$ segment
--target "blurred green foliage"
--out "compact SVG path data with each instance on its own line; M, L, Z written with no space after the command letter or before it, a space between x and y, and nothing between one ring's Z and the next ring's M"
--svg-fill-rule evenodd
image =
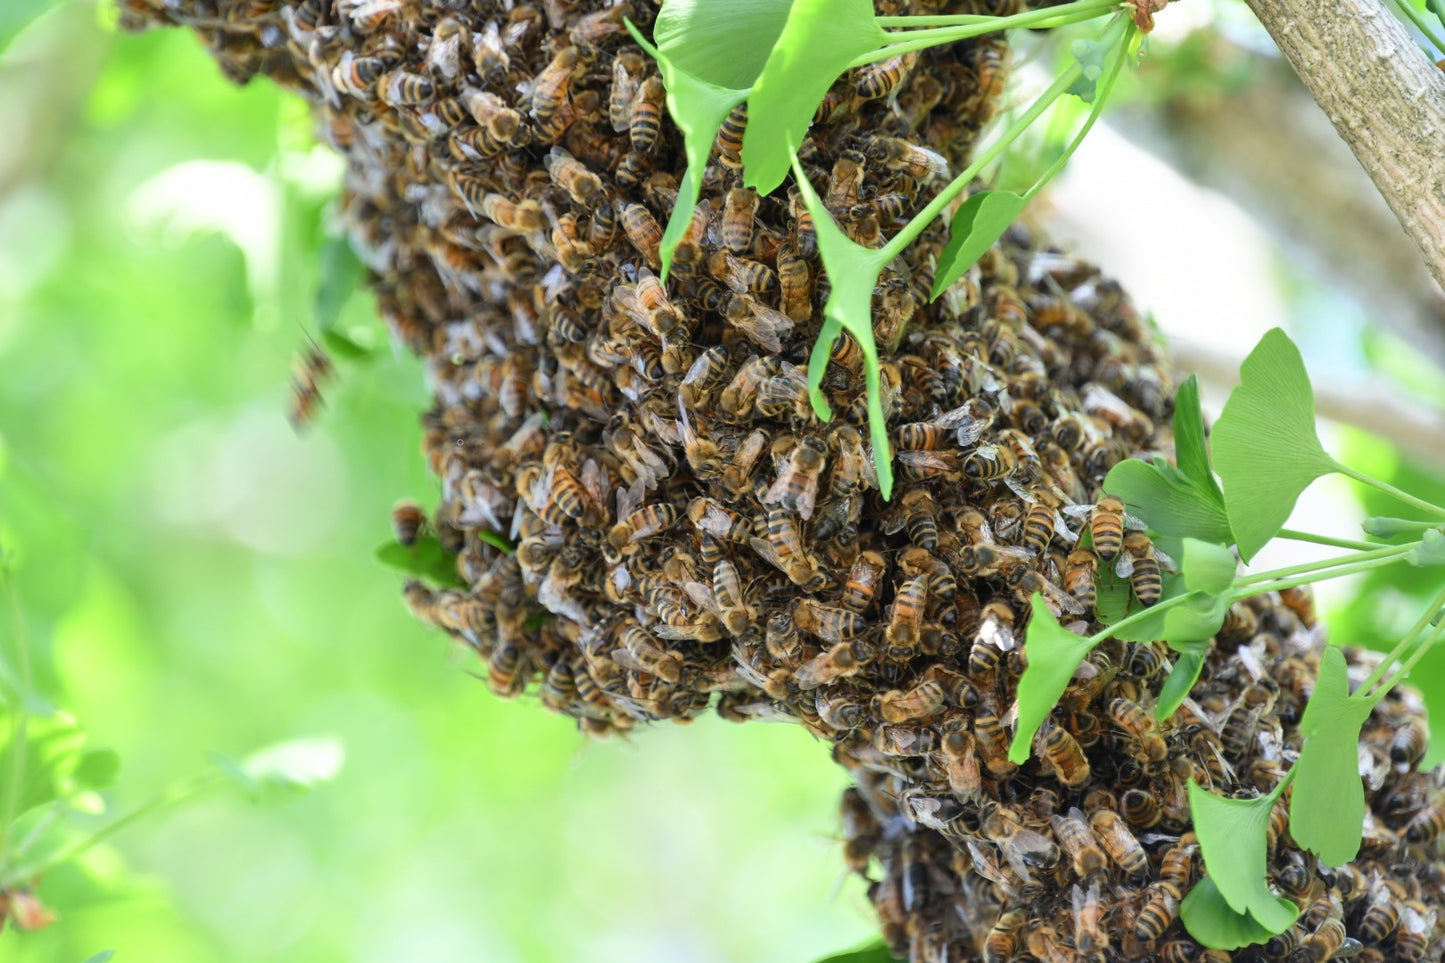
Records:
M299 440L285 421L288 371L315 318L328 206L341 165L314 145L302 106L262 80L242 90L225 83L193 37L171 30L135 37L105 34L93 4L66 3L39 17L0 56L0 353L0 547L13 562L19 633L0 611L0 684L16 691L15 646L26 638L38 697L69 710L97 746L118 752L122 769L103 797L107 813L124 812L205 766L212 753L237 754L276 740L334 735L344 742L348 762L335 783L265 809L221 793L139 825L39 881L37 893L61 918L37 933L0 933L0 959L77 962L113 949L115 961L380 961L455 958L495 961L812 959L873 933L871 913L856 882L829 899L841 874L834 811L846 778L817 742L796 726L733 726L712 718L592 745L530 698L502 703L463 670L479 667L409 617L399 599L400 576L373 560L396 498L436 499L420 453L419 413L428 403L420 363L393 350L365 293L341 304L335 328L380 361L343 367L317 425ZM22 6L4 2L0 46L18 25Z

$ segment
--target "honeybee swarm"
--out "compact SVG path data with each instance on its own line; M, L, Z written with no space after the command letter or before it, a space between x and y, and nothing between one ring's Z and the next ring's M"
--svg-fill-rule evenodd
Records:
M714 710L728 719L789 718L817 733L858 780L844 799L845 861L869 883L888 945L915 961L1209 959L1177 923L1177 900L1200 876L1182 789L1188 777L1235 795L1268 792L1294 757L1321 641L1299 598L1252 601L1221 635L1194 698L1166 725L1153 723L1153 699L1170 663L1167 648L1106 643L1091 656L1021 767L1006 760L1029 596L1040 591L1065 623L1090 623L1089 569L1113 567L1074 545L1091 521L1059 509L1092 504L1106 471L1122 457L1169 448L1170 372L1118 284L1015 228L934 305L927 302L944 233L937 224L881 275L873 312L897 483L891 502L880 499L870 451L860 351L846 335L832 347L823 386L836 418L818 421L806 393L806 367L828 291L811 220L787 186L767 197L740 190L741 111L725 123L667 285L660 284L658 246L684 167L679 134L662 111L656 69L622 27L624 15L649 31L656 4L550 0L121 0L123 26L191 26L235 82L264 73L309 101L321 136L348 159L341 212L394 336L425 359L436 402L424 417L426 457L441 483L442 506L431 520L406 519L410 533L429 527L456 556L465 592L408 583L404 597L415 613L475 650L497 695L532 693L595 736ZM1304 910L1298 930L1234 959L1325 959L1339 949L1399 960L1438 959L1444 884L1441 778L1419 772L1421 710L1409 693L1382 701L1363 734L1360 761L1371 804L1361 856L1350 868L1321 867L1280 832L1271 846L1271 884ZM808 178L855 241L876 246L925 203L995 111L1009 48L997 36L896 58L843 76L830 92L799 152ZM887 14L983 13L967 3L879 1ZM498 551L480 533L509 537L516 553Z

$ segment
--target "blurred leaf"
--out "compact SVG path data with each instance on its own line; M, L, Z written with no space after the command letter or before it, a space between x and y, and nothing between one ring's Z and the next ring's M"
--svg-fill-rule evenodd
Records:
M443 548L434 535L419 535L412 547L406 547L395 541L384 543L375 552L376 559L385 566L399 570L439 585L461 588L467 587L457 572L455 558Z
M749 119L742 151L745 186L756 188L760 194L772 193L787 177L792 152L799 147L826 92L854 59L886 45L888 37L874 19L872 0L793 0L785 23L760 74L753 83L748 100Z
M316 737L291 740L258 750L241 762L241 771L263 790L271 789L288 792L305 792L324 782L332 780L339 772L345 760L345 748L341 740L334 737Z
M76 786L82 790L101 790L113 784L120 770L120 758L117 752L106 749L90 749L81 754L73 774Z
M730 0L725 4L710 0L667 0L653 25L656 46L676 68L710 85L741 90L751 86L763 70L773 48L788 21L792 0Z
M1327 646L1321 657L1319 675L1300 722L1300 733L1306 739L1295 767L1294 787L1290 806L1290 833L1301 846L1315 852L1327 865L1341 865L1355 858L1360 845L1365 804L1363 785L1358 769L1358 746L1360 730L1378 700L1349 692L1347 663L1341 650Z
M1083 69L1082 76L1065 92L1078 96L1084 103L1092 103L1097 91L1097 84L1104 72L1108 58L1119 38L1111 35L1097 39L1080 38L1075 40L1071 46L1071 53Z
M108 963L113 957L115 952L112 948L98 952L85 960L84 963Z
M480 540L509 555L515 552L516 546L502 535L489 529L483 528L477 530L477 535Z
M1406 535L1416 535L1426 530L1437 527L1438 523L1433 521L1414 520L1384 516L1373 516L1365 519L1362 524L1362 529L1369 535L1379 538L1386 539Z
M1283 784L1272 793L1252 799L1226 799L1208 792L1191 779L1188 788L1192 820L1208 874L1223 900L1236 914L1247 914L1271 935L1281 933L1292 925L1299 911L1289 900L1272 896L1266 884L1267 838L1270 811L1277 799ZM1236 921L1206 918L1205 914L1217 916L1218 906L1206 895L1195 904L1195 911L1185 918L1186 925L1195 937L1205 942L1196 926L1201 924L1207 932L1217 926L1233 931L1248 929ZM1236 948L1212 943L1206 943L1215 949Z
M1092 648L1089 638L1070 632L1058 624L1039 592L1031 598L1032 615L1026 631L1024 653L1027 665L1018 685L1017 696L1018 707L1016 732L1009 750L1009 759L1019 765L1027 760L1033 739L1039 727L1060 699L1078 667Z
M1265 943L1277 933L1260 923L1250 914L1237 912L1229 906L1211 877L1207 876L1199 881L1180 904L1180 917L1190 935L1206 947L1219 950L1232 950L1252 945Z
M1230 587L1234 582L1237 566L1236 558L1230 550L1217 544L1186 537L1183 541L1184 551L1180 561L1182 574L1186 585L1191 591L1198 591L1217 595Z
M1162 722L1174 714L1192 689L1201 672L1208 649L1208 641L1204 641L1176 647L1172 645L1179 656L1160 690L1155 716Z
M1300 493L1316 478L1337 470L1337 464L1322 448L1316 432L1312 389L1298 349L1280 328L1269 330L1241 365L1241 384L1234 389L1215 428L1212 445L1215 465L1224 484L1224 495L1229 521L1243 559L1248 562L1285 524Z
M1440 21L1442 25L1445 25L1445 3L1440 0L1424 0L1424 7L1430 12Z
M348 336L336 330L322 331L321 339L322 343L331 354L348 362L359 363L373 361L378 355L373 349L363 346Z
M319 330L325 333L333 330L346 303L359 288L365 275L365 267L344 237L329 237L322 244L317 254L319 274L314 303L314 317Z
M884 251L865 248L852 241L838 227L810 183L795 155L792 160L796 180L805 203L814 220L818 247L831 283L830 293L824 308L825 318L824 333L847 329L863 351L871 443L880 492L885 500L891 498L893 482L891 449L881 403L879 359L872 323L872 295L879 276L891 257ZM809 362L809 383L815 410L823 421L831 420L831 412L821 394L820 383L825 366ZM817 358L819 347L815 345L813 360Z
M637 43L657 61L666 88L669 112L683 135L688 166L679 184L677 198L659 246L662 281L666 283L677 245L688 230L697 204L702 176L719 129L731 110L747 98L750 89L721 86L704 80L677 65L671 58L673 52L665 52L649 43L629 20L626 25ZM660 39L663 35L663 25L669 9L678 7L701 9L702 4L670 4L659 16L655 30ZM713 10L720 10L722 5L714 5Z
M0 7L0 52L4 51L20 32L31 22L51 7L56 5L56 0L6 0Z
M1404 559L1412 565L1419 567L1433 566L1445 564L1445 535L1437 529L1426 529L1421 535L1422 545L1404 554Z
M263 797L263 788L245 769L240 761L222 753L210 752L208 756L210 763L249 800L254 803L260 802Z
M34 807L71 796L85 787L77 786L76 772L88 754L83 749L87 734L67 716L59 714L49 716L32 713L26 714L21 751L22 774L10 816L17 816ZM13 708L6 706L0 717L0 772L8 780L15 767L17 726ZM8 800L11 787L0 788L0 800Z
M1026 206L1027 200L1022 195L1005 191L981 191L971 195L956 211L949 225L949 240L938 258L937 274L929 300L936 300L967 272L998 239Z
M819 963L894 963L895 958L881 940L873 942L854 950L831 956L817 962Z

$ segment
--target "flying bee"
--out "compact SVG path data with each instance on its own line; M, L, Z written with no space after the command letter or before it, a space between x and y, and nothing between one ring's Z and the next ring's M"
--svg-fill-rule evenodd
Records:
M502 643L496 647L488 662L487 686L496 695L503 698L514 698L522 692L527 682L527 675L523 670L523 664L527 659L521 647L510 643Z
M793 245L789 242L780 248L776 257L776 268L781 291L781 306L785 314L794 321L801 323L810 320L812 316L812 279L809 267ZM839 336L845 339L849 337L845 332Z
M967 456L962 465L962 470L965 477L974 482L983 483L996 481L1007 478L1018 469L1018 460L1012 449L1007 446L987 445L976 449Z
M651 266L655 269L660 267L659 248L663 232L661 227L648 209L640 203L628 203L622 207L620 219L624 232L635 249L645 257Z
M294 430L299 433L312 423L323 401L321 385L335 376L335 367L328 354L308 336L310 346L300 354L292 381L292 395L288 418Z
M777 289L777 277L773 269L758 261L738 257L726 250L717 250L710 255L707 262L707 268L710 275L738 294L765 293Z
M1144 944L1154 944L1173 923L1177 916L1182 894L1180 887L1174 883L1166 880L1152 883L1145 892L1146 898L1135 920L1134 937Z
M794 678L798 687L805 692L856 674L862 666L851 642L842 641L825 650L798 668Z
M613 549L624 550L671 527L677 520L677 509L669 503L653 503L634 510L610 530L608 539Z
M891 690L877 697L877 711L884 721L890 723L901 723L928 718L942 710L945 704L945 692L943 686L935 681L925 681L907 691Z
M1071 861L1075 874L1081 878L1086 879L1104 870L1106 866L1106 857L1082 812L1072 807L1067 815L1055 815L1050 821L1055 837Z
M1076 549L1068 556L1064 579L1064 586L1085 608L1093 608L1096 601L1096 592L1097 556L1089 549Z
M1035 740L1041 757L1053 768L1061 783L1069 789L1080 789L1090 781L1092 774L1089 762L1073 735L1066 729L1050 719L1045 721Z
M855 84L855 91L859 100L865 101L886 98L898 89L911 74L917 59L917 52L910 52L898 55L866 65L858 69Z
M397 505L392 516L394 533L398 543L409 548L415 545L418 537L427 527L427 518L421 508L413 502L406 501Z
M1132 529L1124 536L1123 543L1124 554L1115 572L1122 577L1129 577L1136 597L1143 606L1151 606L1158 603L1162 596L1162 577L1160 563L1157 552L1146 533Z
M822 439L814 435L806 435L797 441L788 457L786 466L761 500L764 505L777 504L807 520L813 515L819 481L827 456L827 448Z
M1137 741L1145 759L1152 763L1162 762L1168 755L1167 745L1160 735L1154 722L1148 712L1136 703L1123 697L1115 697L1108 705L1107 714L1116 727L1134 737Z
M603 198L602 179L587 169L587 166L561 147L553 147L544 160L549 174L556 185L566 191L576 202L589 210L596 207Z
M862 615L844 608L825 605L804 597L796 606L794 616L798 628L831 644L855 638L867 630L870 622Z
M729 190L725 198L721 226L721 233L724 246L734 254L741 254L747 250L753 240L754 221L760 201L756 190L749 188L734 188Z
M1089 821L1096 837L1109 858L1128 876L1142 876L1147 873L1149 865L1147 853L1139 842L1123 823L1118 814L1110 809L1099 809L1090 814Z
M728 323L747 337L750 341L771 354L781 352L782 340L794 327L792 319L745 294L734 294L727 303L725 313ZM804 390L806 394L806 382L804 378Z
M933 177L946 177L949 172L948 162L941 154L898 137L880 137L874 139L868 149L869 160L881 162L889 170L900 172L917 180L923 180Z
M919 575L907 579L899 586L892 605L889 624L884 635L891 649L909 656L918 643L920 628L927 602L927 576Z

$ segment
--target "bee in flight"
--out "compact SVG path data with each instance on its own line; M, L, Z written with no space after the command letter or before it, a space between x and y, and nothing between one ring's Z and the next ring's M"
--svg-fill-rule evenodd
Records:
M335 367L330 357L308 333L309 346L299 355L292 381L292 395L288 418L294 429L299 433L308 427L315 419L323 402L321 386L335 377Z

